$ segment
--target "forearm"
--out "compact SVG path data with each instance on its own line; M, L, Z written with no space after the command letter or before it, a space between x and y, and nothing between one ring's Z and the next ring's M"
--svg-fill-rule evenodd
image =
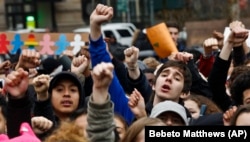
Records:
M147 117L147 113L145 109L144 109L142 110L141 111L141 112L137 114L134 114L136 119L137 120L144 117Z
M233 44L228 42L226 42L223 46L223 47L219 55L220 58L226 61L230 59L229 58L231 54L233 48Z
M147 80L145 75L144 75L142 71L140 71L140 76L135 80L129 77L127 78L129 78L128 81L128 85L129 89L131 92L131 94L135 87L140 93L141 93L143 98L144 98L144 102L146 103L148 102L150 97L152 94L152 88Z
M92 96L91 96L93 103L100 105L105 104L108 97L108 88L95 88L95 84L93 87L93 89Z
M84 87L85 81L85 75L84 75L80 73L76 74L78 78L81 82L81 83Z
M35 101L34 112L34 116L42 116L52 121L53 122L55 122L55 117L53 111L53 109L50 103L50 100L48 99L44 101Z
M127 68L129 77L134 80L138 79L140 75L140 73L141 73L139 68L138 65L134 65L136 66L130 67L128 66Z
M228 109L228 108L231 104L232 103L229 96L226 93L225 83L227 78L227 73L230 65L231 59L230 57L229 60L222 60L221 58L217 57L215 61L214 65L208 78L208 80L209 86L212 92L213 96L213 101L224 111Z
M8 136L11 138L21 135L19 133L19 126L24 122L29 122L27 123L31 124L31 103L28 95L26 95L26 96L20 99L13 99L9 98L9 100L7 108L7 124Z
M245 64L244 63L245 58L245 54L244 51L243 46L239 46L241 47L235 47L233 48L233 52L232 56L233 54L233 59L234 67L241 65Z
M114 107L113 103L110 101L110 97L107 98L103 104L97 104L94 102L94 98L90 97L90 99L88 105L88 113L87 118L88 124L87 131L90 142L109 141L114 141L115 138L114 131L115 128L114 121L113 117L114 113L113 111Z
M123 116L129 125L131 123L134 117L133 114L130 109L128 105L128 98L127 98L125 93L122 87L119 82L119 81L115 74L114 73L114 77L110 85L109 90L110 95L111 99L115 106L114 107L115 112Z
M114 66L115 73L119 81L125 92L130 94L131 93L133 89L130 89L128 83L128 75L127 71L128 72L124 63L120 61L115 58L114 59L113 57L112 62Z
M208 75L209 75L214 63L215 58L214 55L213 55L208 58L204 58L202 55L200 58L199 65L198 67L200 72L206 77L208 77Z
M37 100L40 101L44 101L48 100L49 96L48 92L47 91L43 93L37 93Z
M91 20L89 21L92 21L90 23L90 27L91 33L90 31L90 36L92 40L98 40L98 39L101 35L101 25L98 24Z
M209 87L208 82L203 79L198 70L196 65L194 64L193 60L190 60L188 63L188 67L192 75L192 87L191 85L190 91L195 93L200 94L209 98L212 98L212 94Z
M91 56L91 60L92 68L93 68L98 64L102 62L111 62L111 59L107 51L106 50L106 45L101 35L96 41L92 40L90 36L90 42L89 51Z

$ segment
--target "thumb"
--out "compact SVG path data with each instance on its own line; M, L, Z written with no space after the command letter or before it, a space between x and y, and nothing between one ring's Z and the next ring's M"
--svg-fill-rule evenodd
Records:
M136 96L139 97L140 101L142 99L144 99L139 91L135 88Z

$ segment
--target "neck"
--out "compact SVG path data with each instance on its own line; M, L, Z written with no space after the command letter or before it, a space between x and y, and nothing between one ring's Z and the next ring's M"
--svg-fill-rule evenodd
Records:
M153 103L153 107L154 106L160 102L158 97L154 97Z
M56 115L59 119L61 121L68 121L69 119L69 114L56 114Z
M158 95L155 95L153 102L153 106L154 106L159 103L165 101L169 99L163 99L156 96ZM177 100L169 100L177 103L179 103L179 99Z

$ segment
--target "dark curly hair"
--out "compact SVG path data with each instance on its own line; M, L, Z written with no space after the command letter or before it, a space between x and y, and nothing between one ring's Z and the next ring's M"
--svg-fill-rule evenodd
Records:
M248 66L243 65L241 66L234 67L234 68L231 74L229 79L228 80L229 86L230 88L233 81L234 81L236 77L245 72L250 72L250 67Z
M245 72L241 74L235 78L231 85L230 91L231 95L232 98L236 105L242 105L243 103L243 92L248 89L250 89L250 72Z

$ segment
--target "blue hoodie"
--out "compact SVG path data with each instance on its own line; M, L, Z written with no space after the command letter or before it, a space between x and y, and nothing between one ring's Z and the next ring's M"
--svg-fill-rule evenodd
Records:
M128 99L126 96L125 92L120 84L118 79L114 71L113 70L113 74L114 76L109 88L109 92L111 96L111 99L115 105L114 104L114 109L115 113L117 113L123 116L129 125L131 124L134 119L134 115L130 109L128 105ZM106 50L106 44L104 41L102 35L98 40L94 41L90 39L90 43L89 50L91 57L92 68L98 64L102 62L107 62L111 63L111 59L108 52Z

